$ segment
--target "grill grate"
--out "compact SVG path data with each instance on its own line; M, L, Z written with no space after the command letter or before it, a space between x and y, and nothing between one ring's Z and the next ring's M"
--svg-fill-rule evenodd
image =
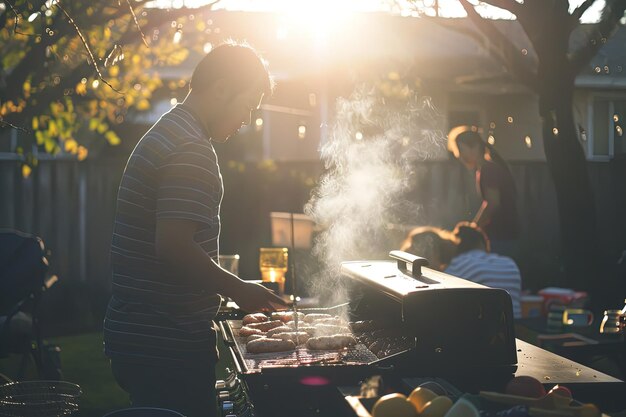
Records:
M275 367L294 367L312 365L319 366L342 365L366 365L378 360L376 356L362 344L358 344L352 347L338 351L332 350L309 350L304 346L300 346L294 351L284 352L258 353L252 354L247 352L245 338L238 336L238 332L242 325L241 321L237 320L227 320L226 322L231 329L234 337L235 345L244 361L249 371L260 371L264 368Z

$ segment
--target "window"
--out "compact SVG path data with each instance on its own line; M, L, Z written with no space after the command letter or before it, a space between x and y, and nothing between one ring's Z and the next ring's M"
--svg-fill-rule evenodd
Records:
M624 137L624 129L626 129L626 98L622 97L606 97L596 96L591 99L589 105L589 131L587 145L587 152L589 159L611 159L618 156L626 156L626 137Z

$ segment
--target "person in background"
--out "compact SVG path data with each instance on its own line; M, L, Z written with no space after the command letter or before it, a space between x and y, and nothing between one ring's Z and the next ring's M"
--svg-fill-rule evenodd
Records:
M283 300L261 285L240 279L219 265L220 205L223 194L223 183L213 143L225 141L251 119L251 114L272 91L273 83L264 62L253 49L245 45L226 43L215 48L202 59L193 72L187 97L159 119L137 144L126 165L119 188L111 248L112 294L104 321L104 349L111 362L112 372L119 385L129 393L133 406L156 407L175 410L189 417L216 416L215 365L218 358L213 320L224 297L232 298L244 311L272 310L286 304Z
M457 249L457 254L451 261L444 272L488 287L504 289L508 292L512 300L514 318L521 318L521 274L514 260L508 257L489 252L490 246L488 237L476 224L468 222L459 222L455 228L453 233L458 242Z
M450 231L435 227L423 226L412 229L408 234L401 246L400 250L418 256L425 258L429 261L429 267L442 272L449 263L456 252L456 244L455 239Z
M485 231L491 242L491 247L493 252L512 257L517 257L517 242L519 234L519 230L515 183L509 167L492 146L483 140L476 127L472 126L460 126L451 130L448 136L448 148L463 164L467 169L475 171L477 189L482 199L481 205L472 221Z

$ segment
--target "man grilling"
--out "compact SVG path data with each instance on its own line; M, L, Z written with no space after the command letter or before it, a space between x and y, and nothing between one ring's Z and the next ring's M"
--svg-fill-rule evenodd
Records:
M242 44L228 43L216 47L203 58L192 74L189 93L183 102L164 114L140 140L130 156L119 187L111 252L112 278L112 295L104 322L104 346L118 384L130 394L132 405L173 409L190 417L215 415L215 364L217 360L216 335L212 321L220 306L222 296L232 298L245 311L273 310L285 302L261 285L242 280L219 266L220 205L223 193L222 177L212 142L224 142L251 118L251 113L273 89L273 83L264 62L252 48Z

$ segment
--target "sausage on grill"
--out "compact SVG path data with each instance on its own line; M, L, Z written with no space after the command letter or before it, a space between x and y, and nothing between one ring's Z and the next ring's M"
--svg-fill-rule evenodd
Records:
M293 320L295 315L293 311L281 311L277 312L272 312L271 316L273 320L281 320L281 321L286 323ZM300 321L304 320L305 316L305 314L300 312L297 313L298 318Z
M259 329L257 329L246 326L244 326L239 329L239 336L243 337L247 337L254 334L258 335L262 335L263 333L264 332Z
M279 320L275 320L271 321L256 323L252 323L248 325L248 327L261 330L262 332L266 332L273 328L278 327L283 325L283 322Z
M269 330L266 334L267 337L271 337L276 334L278 333L287 332L291 332L292 330L290 327L286 326L280 326Z
M261 334L252 334L246 338L246 342L263 338L266 338L266 336Z
M244 326L249 324L269 321L269 317L262 313L254 313L244 316L242 322Z
M308 333L304 332L283 332L279 333L275 333L272 337L273 338L284 340L291 340L297 345L303 344L307 342L310 337Z
M262 339L252 340L246 344L246 348L249 353L260 353L277 352L290 351L295 350L296 346L294 342L290 340L285 340L269 338L260 338Z
M347 334L337 334L330 336L325 336L313 337L309 339L306 343L306 348L313 350L337 350L342 349L346 347L352 346L356 344L356 340L351 335Z
M317 324L314 326L316 330L315 334L319 336L328 336L338 334L350 334L351 330L345 326L340 326L328 324Z
M316 320L327 318L330 318L334 317L329 314L311 313L309 314L308 314L304 317L304 321L308 323L311 323Z

